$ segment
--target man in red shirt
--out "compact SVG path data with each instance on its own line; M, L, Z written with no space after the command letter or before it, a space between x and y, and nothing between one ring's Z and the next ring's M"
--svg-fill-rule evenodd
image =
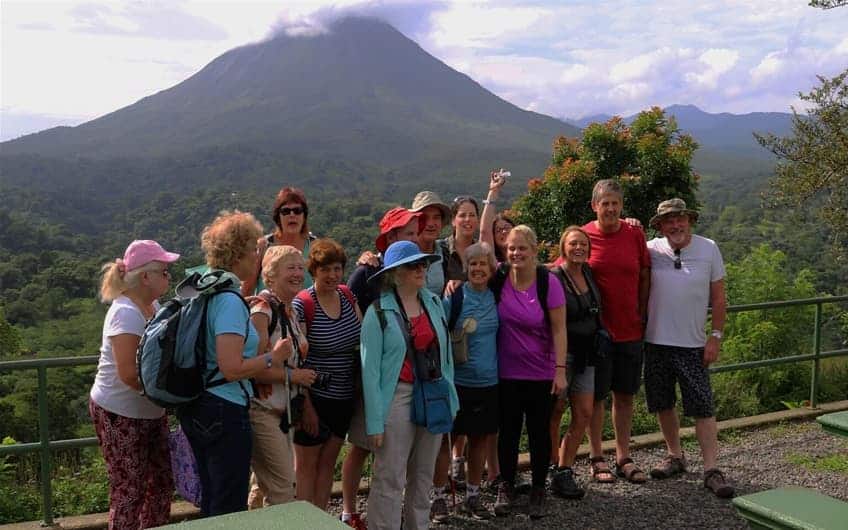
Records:
M592 476L598 482L611 482L615 480L603 456L601 445L605 411L604 402L611 389L613 395L612 407L616 446L615 474L635 483L646 481L645 473L631 460L629 453L634 397L640 387L642 366L642 343L650 283L650 256L642 229L623 222L620 218L623 205L623 194L620 186L615 180L601 180L594 185L591 207L598 218L582 227L589 234L591 245L590 265L601 295L602 309L602 322L611 340L596 362L595 371L595 406L590 428L591 462Z

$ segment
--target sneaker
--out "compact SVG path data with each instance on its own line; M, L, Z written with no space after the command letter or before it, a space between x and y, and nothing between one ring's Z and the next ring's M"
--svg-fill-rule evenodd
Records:
M666 479L684 473L686 469L685 457L676 457L668 454L661 462L661 463L650 470L651 477L655 479Z
M513 486L505 481L502 480L499 484L497 496L494 507L495 515L500 517L510 515L512 504L515 497L515 492Z
M514 491L515 495L525 495L529 494L532 488L532 482L524 481L519 475L517 478L517 483L514 487Z
M480 495L475 495L471 496L467 496L464 502L459 507L460 511L464 514L478 520L483 520L491 518L491 514L483 504Z
M719 469L714 468L704 472L704 487L708 489L720 498L730 498L734 496L735 492L734 488L728 484L724 475Z
M579 499L583 498L585 494L585 490L579 487L574 478L574 474L572 468L564 468L554 473L551 483L551 488L553 493L560 497L568 499Z
M459 457L457 458L452 458L450 469L450 477L458 488L464 487L466 479L465 467L466 457Z
M534 487L531 489L528 507L528 513L531 519L541 519L544 515L545 488L541 487Z
M435 524L441 524L445 522L449 519L450 515L445 497L434 498L431 504L430 517L431 522Z
M344 524L357 530L367 530L367 526L366 522L362 518L360 513L353 513L347 521L342 521Z

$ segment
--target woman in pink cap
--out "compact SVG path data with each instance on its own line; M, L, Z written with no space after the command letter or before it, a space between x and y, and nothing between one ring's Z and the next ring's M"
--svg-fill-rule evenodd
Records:
M179 254L165 251L157 242L150 240L136 240L129 245L123 257L104 265L100 288L100 300L111 304L104 321L98 369L90 394L89 410L106 464L110 487L109 528L145 528L165 525L169 520L173 486L168 445L168 426L164 410L141 395L136 365L136 351L146 323L158 308L157 299L168 291L170 275L167 266L179 258Z

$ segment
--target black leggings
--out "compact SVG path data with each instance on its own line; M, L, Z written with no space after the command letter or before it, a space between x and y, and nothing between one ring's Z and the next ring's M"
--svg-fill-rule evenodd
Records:
M530 452L533 486L544 487L546 478L551 449L549 425L553 402L551 392L552 381L537 381L500 379L500 413L498 447L498 455L502 478L508 483L514 485L517 465L520 439L522 427L526 422Z

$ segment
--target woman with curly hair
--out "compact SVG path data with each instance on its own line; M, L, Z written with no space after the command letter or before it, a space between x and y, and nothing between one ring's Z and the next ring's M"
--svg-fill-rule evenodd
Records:
M195 454L202 488L201 512L204 517L246 510L252 445L252 430L248 411L253 392L247 379L255 377L258 381L272 382L274 373L282 369L282 363L293 353L290 339L279 340L269 352L257 357L259 337L250 319L247 305L237 290L232 290L213 297L208 303L206 335L206 374L213 374L206 389L199 398L178 410L178 417ZM211 274L233 277L234 286L255 272L256 242L262 233L261 226L250 213L236 211L222 213L202 231L202 245Z

